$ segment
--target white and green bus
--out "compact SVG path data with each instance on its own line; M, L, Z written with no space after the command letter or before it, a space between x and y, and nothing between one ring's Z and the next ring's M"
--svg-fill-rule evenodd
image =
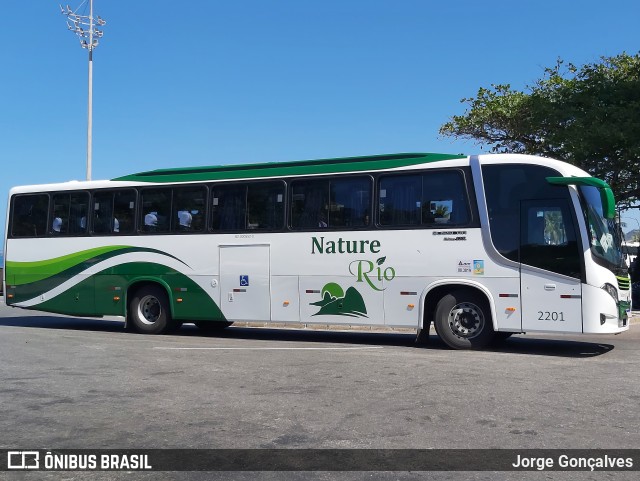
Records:
M237 321L401 327L415 329L422 341L433 323L440 338L452 348L480 348L515 333L539 332L611 334L628 330L630 284L614 214L614 199L608 184L569 164L545 158L509 154L468 156L414 153L324 160L154 170L103 181L77 182L12 188L7 213L4 280L8 306L79 316L123 316L127 325L142 333L161 334L190 321L205 330L221 329Z

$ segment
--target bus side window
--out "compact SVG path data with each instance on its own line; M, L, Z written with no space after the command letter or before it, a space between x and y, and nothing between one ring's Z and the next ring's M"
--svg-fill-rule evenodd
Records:
M519 253L521 232L518 226L520 222L522 202L529 199L546 199L569 198L569 192L566 186L553 186L546 181L546 177L559 175L557 171L547 167L535 165L515 164L491 164L482 167L482 171L492 242L497 251L506 258L516 262L520 262Z
M148 189L142 191L142 195L141 224L143 232L156 233L168 233L170 228L172 190L169 188L161 189Z
M193 186L195 187L175 188L173 194L173 205L172 209L173 213L172 231L183 232L200 232L204 230L205 224L206 190L205 186Z
M49 196L46 194L38 194L34 195L18 195L13 198L13 202L11 216L11 233L13 237L38 237L46 235L48 231L47 221L49 206Z
M371 200L371 178L361 177L338 179L330 181L330 197L329 220L329 227L342 227L353 228L362 227L368 225L370 221L369 217Z
M136 192L133 190L124 190L114 192L113 211L112 221L113 227L113 233L120 235L133 234L135 227L135 218Z
M291 227L294 229L309 229L328 228L329 182L324 180L299 180L291 183Z
M52 218L50 229L50 233L55 236L60 235L78 235L85 234L87 230L86 220L87 216L89 200L89 194L86 192L73 192L69 193L59 193L52 196Z
M284 222L284 203L285 187L283 182L279 181L277 182L261 183L248 185L247 202L247 212L248 222L247 226L249 229L268 230L282 229Z
M572 277L581 278L581 271L580 252L578 246L576 233L570 213L570 207L567 199L549 199L547 200L530 200L521 202L520 255L520 263L529 265Z
M380 179L378 195L379 203L379 223L383 226L407 226L420 224L420 216L422 205L422 183L421 176L417 174L412 174L408 175L386 176Z
M56 235L64 234L68 233L69 221L69 215L70 197L68 193L62 193L52 195L52 213L50 231L51 234Z
M422 202L423 224L431 225L435 227L439 224L458 225L463 225L470 222L469 205L466 186L462 172L458 170L440 170L442 171L424 172L423 177L423 193L424 197Z
M95 192L93 198L92 230L95 234L111 234L113 227L112 223L113 207L113 192Z
M211 229L215 231L239 231L245 229L246 215L246 203L247 187L243 185L229 186L214 186L211 191Z
M87 233L87 218L89 207L89 192L76 192L70 194L69 211L68 233L72 235L81 235Z

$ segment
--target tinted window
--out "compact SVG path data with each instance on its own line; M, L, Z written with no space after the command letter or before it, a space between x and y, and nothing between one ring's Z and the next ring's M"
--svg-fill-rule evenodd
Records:
M328 228L329 193L330 193L329 181L321 180L307 180L303 181L295 181L291 183L291 227L294 229L309 229Z
M564 199L553 199L549 200L534 200L521 202L521 233L520 262L525 264L577 278L581 277L581 264L578 244L568 201Z
M13 200L11 234L15 237L34 237L46 235L48 231L47 224L47 220L49 201L49 196L46 194L37 194L33 195L23 195L15 196Z
M141 214L140 223L143 232L156 233L169 233L171 222L171 206L172 190L168 188L150 189L142 191L141 198Z
M371 180L368 178L346 178L330 181L329 227L340 228L354 228L368 226L370 222L371 188Z
M135 209L136 193L132 190L125 190L121 191L103 191L95 192L93 196L93 218L92 231L97 234L106 234L121 235L132 234L135 229Z
M282 228L284 224L284 205L285 185L281 182L269 183L251 184L248 186L247 201L247 214L248 220L247 229L253 229L273 230Z
M418 225L421 223L422 201L422 179L420 175L403 175L401 176L384 177L380 179L379 186L379 223L384 226Z
M435 227L445 224L449 226L467 224L471 221L467 191L463 172L456 170L450 170L388 176L382 177L379 182L379 224L385 226L404 226L419 225Z
M193 187L175 188L173 195L173 220L171 230L182 232L200 232L204 230L205 226L206 188L203 186L195 186Z
M217 231L233 231L244 230L245 226L246 212L246 186L214 186L211 190L211 229Z
M555 186L546 182L546 177L559 175L557 171L546 167L531 165L510 164L508 165L487 165L482 168L492 241L497 250L504 256L518 262L520 201L528 199L538 199L569 198L567 186Z
M86 234L88 223L89 194L86 192L75 192L73 193L57 193L52 195L52 219L50 229L51 235L79 235Z
M114 192L113 210L114 222L114 234L134 234L135 228L136 191L132 190L126 190L124 191L118 191Z
M293 181L291 185L291 228L296 229L343 228L358 228L370 225L371 187L371 180L367 177L349 177L340 179L324 180L317 179Z

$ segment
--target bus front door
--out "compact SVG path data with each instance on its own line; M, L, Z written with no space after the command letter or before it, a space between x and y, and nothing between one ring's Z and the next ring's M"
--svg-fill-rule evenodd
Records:
M522 326L523 331L582 332L581 272L582 264L576 234L574 217L566 199L521 200L520 225L520 247Z
M220 290L221 296L220 303L221 309L226 319L230 321L270 321L270 245L220 245Z

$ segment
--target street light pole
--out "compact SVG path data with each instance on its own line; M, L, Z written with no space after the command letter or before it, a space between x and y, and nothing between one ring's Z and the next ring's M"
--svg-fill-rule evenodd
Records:
M92 172L92 102L93 90L92 86L93 82L93 59L92 57L93 49L97 47L99 38L103 37L103 32L95 27L97 26L104 26L107 22L100 17L94 18L93 11L93 0L89 0L89 15L80 15L76 13L82 6L86 4L87 0L84 0L82 4L74 11L68 5L65 7L60 6L63 15L67 16L67 23L68 29L74 32L80 39L81 47L88 49L88 113L87 146L86 173L87 180L91 180Z

